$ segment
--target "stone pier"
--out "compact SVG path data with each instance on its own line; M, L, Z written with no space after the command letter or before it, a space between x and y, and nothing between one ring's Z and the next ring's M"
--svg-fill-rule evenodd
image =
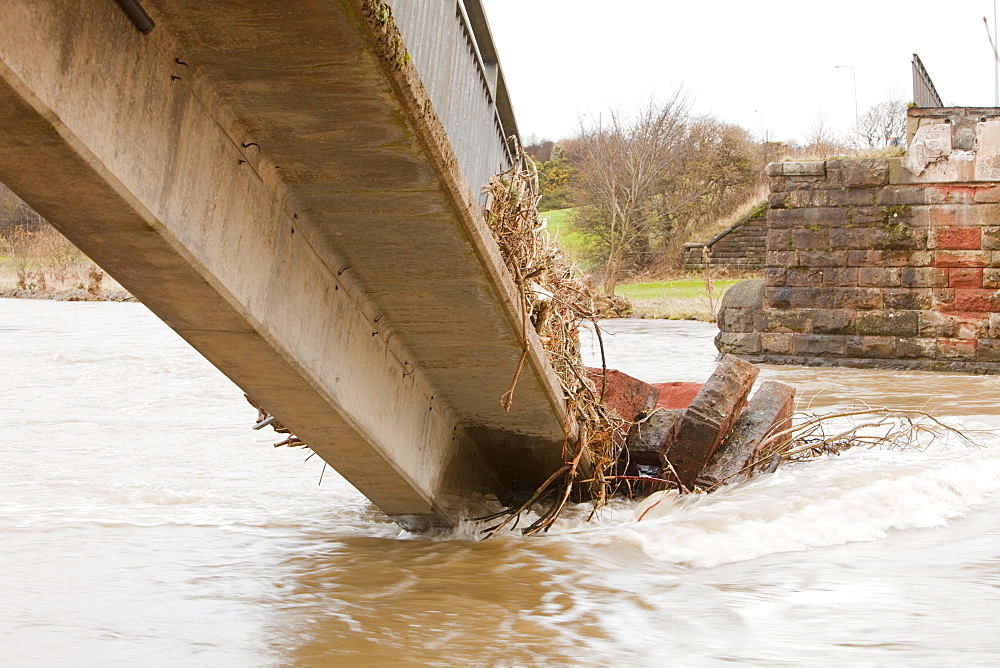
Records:
M906 157L886 159L853 159L773 163L767 168L770 179L766 276L762 284L735 287L723 301L719 322L718 349L758 362L928 369L1000 374L1000 122L995 109L942 109L935 115L924 109L910 116L911 141Z

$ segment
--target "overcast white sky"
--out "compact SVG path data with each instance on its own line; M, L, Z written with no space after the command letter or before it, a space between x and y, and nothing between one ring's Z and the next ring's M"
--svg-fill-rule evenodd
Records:
M742 125L760 136L762 126L773 140L801 139L822 110L835 130L847 134L854 125L854 84L850 69L834 69L835 65L852 65L857 75L857 100L860 113L895 90L907 101L912 98L910 55L918 52L946 105L994 106L994 72L992 55L982 17L993 19L993 0L954 0L947 2L920 0L709 0L681 2L668 0L483 0L523 138L535 135L556 139L573 134L580 116L595 115L615 104L631 107L652 95L663 97L682 84L699 110Z

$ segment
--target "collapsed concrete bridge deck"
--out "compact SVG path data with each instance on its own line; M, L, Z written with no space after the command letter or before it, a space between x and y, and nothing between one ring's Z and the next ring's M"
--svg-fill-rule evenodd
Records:
M565 416L562 392L532 329L523 337L517 293L481 215L480 187L509 157L505 136L517 132L479 2L432 1L401 7L398 27L389 6L373 0L303 0L299 2L144 0L142 5L155 27L144 35L114 0L12 0L0 4L0 178L230 378L274 414L385 512L405 525L452 524L468 495L536 485L561 464ZM500 406L526 346L527 356L509 413Z

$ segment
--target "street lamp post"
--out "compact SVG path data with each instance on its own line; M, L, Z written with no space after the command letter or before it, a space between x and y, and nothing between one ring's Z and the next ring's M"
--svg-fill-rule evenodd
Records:
M855 130L856 134L859 134L859 126L858 103L857 93L856 72L852 66L840 65L836 65L835 68L844 68L851 69L854 86L854 96L855 118Z

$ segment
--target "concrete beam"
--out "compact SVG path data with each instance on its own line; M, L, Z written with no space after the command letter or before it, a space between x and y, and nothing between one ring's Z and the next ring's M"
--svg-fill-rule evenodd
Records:
M157 25L150 35L141 35L113 1L14 0L0 4L0 178L243 389L251 394L384 511L409 525L452 524L468 494L531 485L559 466L564 410L557 384L534 336L511 413L499 408L522 349L513 287L430 108L422 108L420 83L402 62L390 63L378 23L369 20L371 3L301 2L269 9L249 0L225 3L161 0L143 3Z

